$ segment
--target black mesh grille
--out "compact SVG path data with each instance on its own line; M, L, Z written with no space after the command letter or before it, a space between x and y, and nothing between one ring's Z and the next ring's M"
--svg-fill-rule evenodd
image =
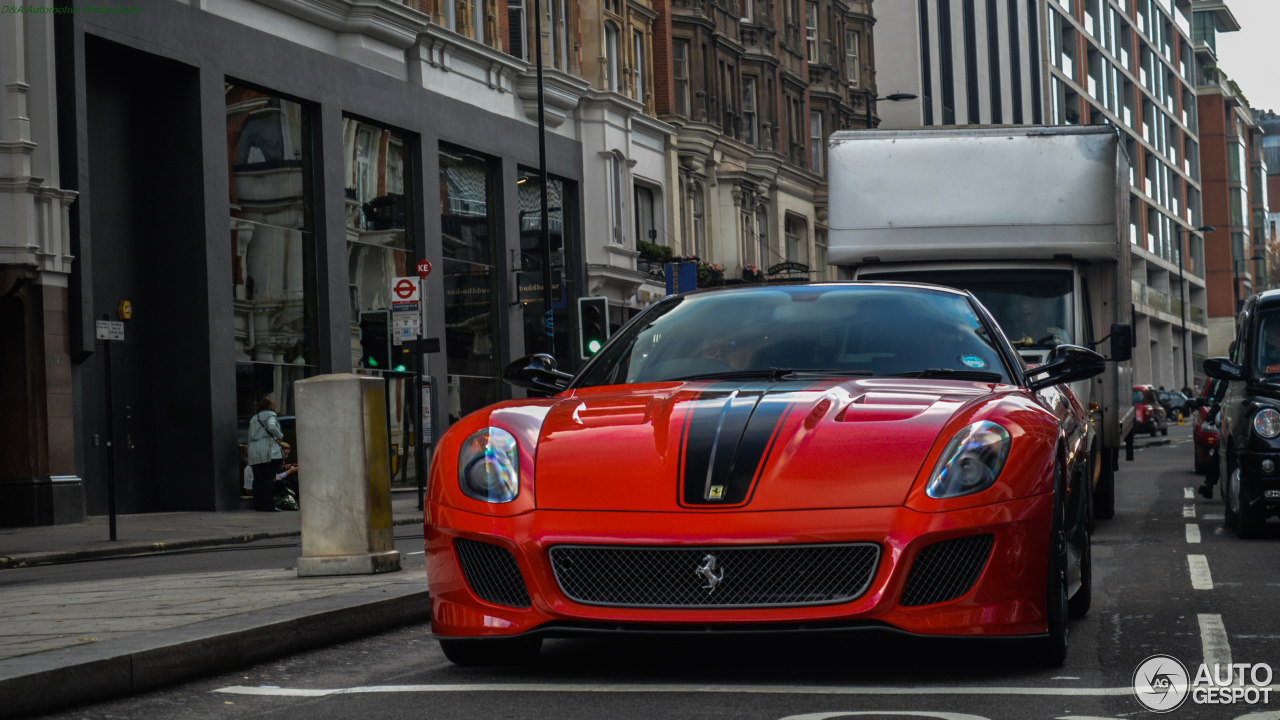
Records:
M879 545L862 543L845 545L687 548L622 546L556 546L550 550L552 566L562 591L575 602L596 605L660 607L746 607L832 604L850 601L864 593L874 576L879 557Z
M993 536L988 534L965 537L939 542L924 548L914 562L899 601L902 606L922 606L953 600L967 593L975 583L987 561L993 542Z
M458 538L455 542L455 550L465 578L473 593L484 601L499 605L520 608L530 607L530 600L516 560L507 549L486 543Z

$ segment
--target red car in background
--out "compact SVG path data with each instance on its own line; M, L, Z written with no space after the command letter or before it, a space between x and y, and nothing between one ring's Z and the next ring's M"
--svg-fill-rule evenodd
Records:
M1158 434L1168 436L1168 420L1166 411L1160 403L1155 387L1151 385L1134 385L1133 390L1133 401L1135 408L1135 432L1149 432L1153 437Z
M1209 403L1200 405L1196 410L1193 423L1194 467L1196 473L1204 474L1213 460L1211 453L1213 449L1217 447L1219 440L1219 430L1216 420L1212 424L1205 419L1212 404L1219 400L1222 392L1222 381L1210 379L1205 381L1200 393L1199 397L1208 399Z

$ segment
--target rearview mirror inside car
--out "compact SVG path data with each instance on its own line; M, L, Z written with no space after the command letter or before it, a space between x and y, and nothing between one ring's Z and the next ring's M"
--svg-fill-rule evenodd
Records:
M1032 369L1028 374L1032 378L1027 385L1032 389L1036 390L1089 378L1101 374L1105 369L1106 360L1102 355L1083 347L1071 345L1060 345L1051 350L1048 362Z

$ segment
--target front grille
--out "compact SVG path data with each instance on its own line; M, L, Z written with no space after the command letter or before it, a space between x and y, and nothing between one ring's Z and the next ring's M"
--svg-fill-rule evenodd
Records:
M919 553L912 567L900 599L901 606L922 606L953 600L967 593L978 579L990 553L993 542L993 534L968 536L936 543L925 548Z
M514 558L507 549L491 544L465 539L456 539L454 544L457 557L468 585L476 596L483 600L494 604L518 608L528 608L531 604L520 570Z
M749 547L556 546L550 549L551 564L562 591L575 602L593 605L656 607L749 607L835 604L854 600L866 591L875 573L880 553L878 544L860 543L836 545L792 545Z

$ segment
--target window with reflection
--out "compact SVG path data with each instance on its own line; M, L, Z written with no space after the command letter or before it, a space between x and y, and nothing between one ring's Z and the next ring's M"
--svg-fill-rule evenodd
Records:
M237 409L241 464L246 461L248 424L263 396L271 396L281 417L293 416L293 383L317 372L315 259L309 113L301 104L229 82L224 86L229 174L229 200L232 258L234 347L237 370Z
M393 307L392 287L398 278L415 277L409 186L408 141L404 133L352 118L343 118L343 151L351 357L356 373L383 377L387 388L392 484L402 486L416 483L415 420L417 416L412 373L416 371L417 355L403 348L400 327L418 320L415 313L397 313Z
M441 145L439 156L439 184L441 196L441 236L445 293L445 334L447 347L448 411L451 422L473 411L499 400L500 344L499 340L496 214L492 165L489 159L452 146Z
M560 369L573 370L580 362L575 356L570 311L575 307L578 294L573 276L575 246L572 235L574 185L559 178L549 175L547 199L552 283L552 304L554 328L554 356ZM544 319L545 306L544 297L545 278L542 252L541 179L536 171L522 169L517 179L519 203L521 255L518 291L523 310L525 353L547 352Z

